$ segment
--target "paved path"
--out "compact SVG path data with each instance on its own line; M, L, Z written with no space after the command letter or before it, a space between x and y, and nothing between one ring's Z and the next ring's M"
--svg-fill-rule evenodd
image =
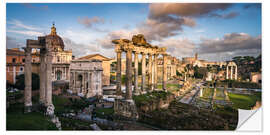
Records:
M194 97L197 97L195 96L199 93L200 89L201 83L199 83L194 87L193 88L193 89L182 98L180 100L181 103L190 104Z

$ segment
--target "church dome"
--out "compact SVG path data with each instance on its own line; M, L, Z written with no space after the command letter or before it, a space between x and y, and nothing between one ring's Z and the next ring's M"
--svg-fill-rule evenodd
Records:
M47 38L45 39L50 39L52 42L53 51L63 51L64 49L64 43L61 37L57 35L56 29L53 23L53 26L51 28L51 33L45 37Z

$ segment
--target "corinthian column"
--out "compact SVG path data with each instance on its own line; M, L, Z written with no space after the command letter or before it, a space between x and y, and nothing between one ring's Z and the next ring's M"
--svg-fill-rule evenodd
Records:
M149 54L148 57L149 61L148 64L149 62L148 67L148 75L149 73L148 78L148 90L151 91L152 91L152 54Z
M226 66L226 79L229 79L229 72L228 74L229 70L228 68L230 67Z
M154 77L154 89L157 89L157 85L158 75L157 67L157 63L158 59L157 61L158 54L155 54L154 57L154 75L153 73Z
M167 54L163 54L163 90L166 90L167 74Z
M45 99L46 95L45 97L46 85L46 71L45 56L45 51L41 49L40 52L40 93L39 91L40 95L40 104L43 104L44 105L46 101Z
M231 66L230 78L232 81L233 77L233 66Z
M131 49L127 49L126 56L126 100L132 100L132 51Z
M31 52L32 48L27 48L29 47L25 48L25 83L24 98L24 102L25 112L28 113L26 112L31 112L32 102L31 100L32 96L32 71L31 60L32 62Z
M134 90L135 94L138 94L139 93L138 86L138 52L135 52L134 57L134 71L135 69L134 74Z
M46 65L47 63L46 68L46 89L47 87L46 92L46 106L53 105L52 102L52 55L50 51L49 50L46 54Z
M237 80L237 66L235 66L235 80Z
M142 73L141 86L141 92L144 92L145 84L145 78L146 66L146 62L145 53L142 53L142 61L141 59L142 67Z
M121 56L122 52L123 51L119 50L117 52L117 73L116 80L117 86L116 93L119 97L122 93L121 88Z

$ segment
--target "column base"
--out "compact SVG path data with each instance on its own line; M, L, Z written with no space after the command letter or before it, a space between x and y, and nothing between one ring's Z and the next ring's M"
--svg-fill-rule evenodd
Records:
M55 108L53 104L49 104L48 106L47 104L46 115L51 116L55 115L54 114L54 110Z
M129 100L123 99L115 99L114 106L114 111L116 116L127 118L133 120L137 120L139 117L136 106L134 100L130 99Z
M24 106L24 113L28 113L32 112L32 106Z

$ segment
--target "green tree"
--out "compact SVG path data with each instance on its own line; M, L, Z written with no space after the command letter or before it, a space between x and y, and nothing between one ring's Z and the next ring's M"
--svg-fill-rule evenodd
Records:
M24 90L25 86L25 75L23 74L16 76L16 80L15 87L16 88L20 90ZM39 88L40 82L39 75L35 73L32 73L32 90L38 90Z

